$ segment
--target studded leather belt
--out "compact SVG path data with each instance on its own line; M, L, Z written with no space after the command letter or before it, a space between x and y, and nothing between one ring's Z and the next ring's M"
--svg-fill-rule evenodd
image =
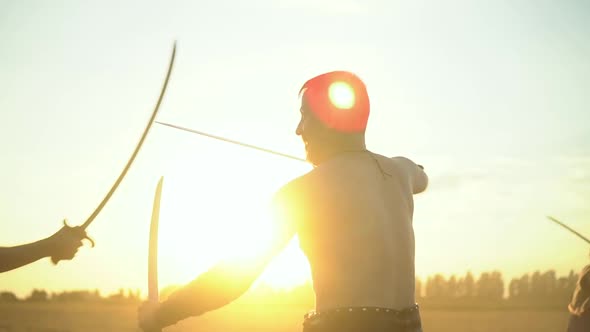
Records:
M419 306L416 304L410 307L400 310L378 307L343 307L319 311L311 311L304 315L304 319L303 326L305 331L364 331L422 331L421 326L421 320L419 310Z
M347 314L351 313L360 314L377 314L386 316L397 317L410 316L419 311L419 306L420 305L416 304L412 306L401 310L397 310L388 308L376 307L342 307L331 309L319 311L312 310L304 315L304 320L307 320L321 317L332 316L340 314Z

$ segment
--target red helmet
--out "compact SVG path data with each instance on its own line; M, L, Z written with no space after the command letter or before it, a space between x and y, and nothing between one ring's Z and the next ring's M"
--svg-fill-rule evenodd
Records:
M299 94L307 104L318 119L328 127L341 132L347 132L352 133L365 131L367 124L370 111L370 106L369 99L366 87L362 80L352 73L344 71L334 71L319 75L307 81L300 90Z

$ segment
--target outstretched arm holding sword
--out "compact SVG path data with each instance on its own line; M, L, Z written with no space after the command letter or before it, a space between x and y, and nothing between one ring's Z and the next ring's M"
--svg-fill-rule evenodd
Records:
M34 242L22 245L10 247L0 247L0 273L15 269L34 262L45 257L51 257L52 262L56 264L61 260L71 260L75 255L78 249L82 244L82 239L88 239L94 247L94 241L86 234L86 228L92 223L111 197L126 174L139 151L154 121L165 93L172 70L176 52L176 44L175 42L166 78L156 105L154 110L138 144L123 170L107 194L89 217L82 225L73 227L68 225L65 220L62 228L50 237Z
M295 234L295 225L292 218L286 218L282 210L286 207L287 192L293 189L295 182L290 185L284 187L275 197L273 206L275 218L272 235L273 241L262 250L259 255L244 259L230 259L219 262L210 269L182 288L169 296L167 300L160 303L156 302L151 299L141 305L138 313L139 325L145 332L158 331L162 328L176 323L188 317L195 316L223 307L244 294L264 270L267 265L289 242Z
M82 244L81 240L84 236L83 231L77 227L64 226L59 231L48 237L31 243L9 247L0 247L0 273L9 271L32 263L47 257L59 257L64 260L72 260L78 249Z

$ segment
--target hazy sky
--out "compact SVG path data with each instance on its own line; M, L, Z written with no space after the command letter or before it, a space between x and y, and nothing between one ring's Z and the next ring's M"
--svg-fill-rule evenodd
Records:
M310 76L337 69L354 71L367 82L373 108L367 135L369 148L386 155L403 155L425 165L431 179L429 191L416 199L417 274L460 273L502 269L507 277L555 267L560 275L588 264L588 245L544 218L551 213L590 237L590 4L586 1L409 1L311 0L79 2L0 1L0 151L2 155L0 178L0 246L16 245L51 235L66 216L73 225L81 224L104 196L122 169L139 138L160 91L174 39L178 41L176 64L158 119L303 156L303 148L294 132L298 119L297 91ZM247 246L243 235L264 225L256 215L279 186L310 167L155 125L123 183L88 231L97 240L97 248L82 247L76 260L55 267L47 260L0 275L0 287L25 295L33 288L64 289L96 288L109 292L120 287L146 289L148 229L154 190L159 176L165 175L160 232L160 285L187 281L232 249L228 244ZM275 272L289 264L305 268L301 254L291 248L290 258L276 261Z

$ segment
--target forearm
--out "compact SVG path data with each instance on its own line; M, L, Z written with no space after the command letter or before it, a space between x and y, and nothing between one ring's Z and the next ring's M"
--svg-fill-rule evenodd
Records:
M252 271L231 267L223 264L219 264L203 274L181 289L175 292L165 301L160 306L155 315L155 318L159 325L163 327L174 324L179 321L192 316L196 316L222 307L230 303L238 298L248 290L256 278L257 274Z
M49 256L48 244L46 239L45 239L31 243L12 247L0 247L0 273L12 270L34 262L45 257Z
M295 235L295 223L290 219L291 213L284 216L280 215L276 216L276 223L271 226L270 230L273 240L258 253L251 256L238 255L232 259L220 262L184 287L170 295L168 299L159 304L158 308L152 311L151 322L161 328L174 324L186 318L199 315L222 307L237 299L248 290L274 257L283 250ZM295 210L287 205L280 205L283 201L276 196L273 200L275 207L283 206L286 211Z

